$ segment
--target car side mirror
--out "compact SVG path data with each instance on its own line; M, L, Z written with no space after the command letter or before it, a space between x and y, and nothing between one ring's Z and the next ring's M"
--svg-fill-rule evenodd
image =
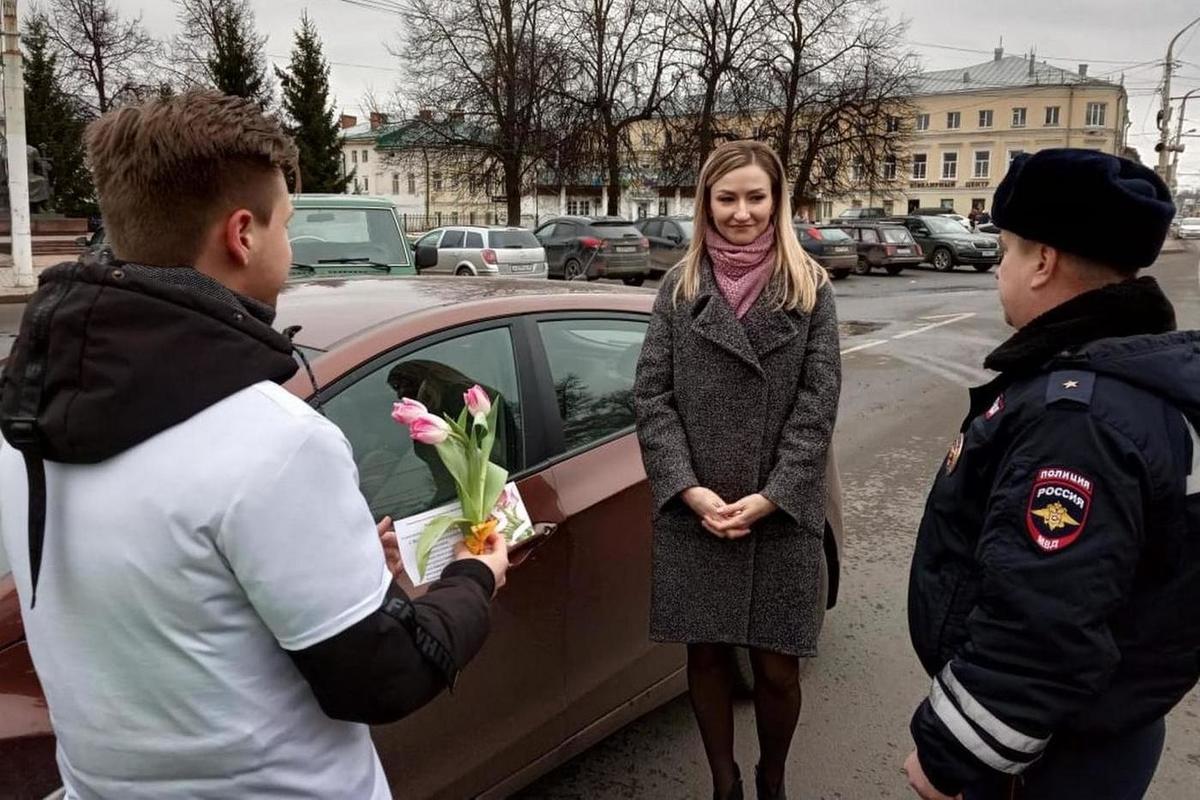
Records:
M436 246L430 245L418 245L416 249L416 268L419 270L436 266L438 261L438 250Z
M86 236L78 236L74 241L77 246L84 247L88 246L89 242L89 238Z
M671 234L667 239L677 246L683 243L682 235L677 234Z

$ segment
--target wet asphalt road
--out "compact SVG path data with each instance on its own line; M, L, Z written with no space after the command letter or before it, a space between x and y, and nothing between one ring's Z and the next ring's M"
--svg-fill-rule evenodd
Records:
M792 754L786 789L791 800L826 798L911 798L899 768L912 745L906 728L912 711L929 687L909 647L904 610L909 557L926 490L967 407L966 388L989 378L979 365L987 353L1007 335L996 301L994 276L965 270L946 275L923 269L896 276L853 277L836 285L843 330L844 386L835 445L843 477L846 535L840 603L826 618L819 657L810 664L804 682L804 707ZM707 767L686 698L680 697L641 718L519 793L520 800L604 800L620 798L710 798ZM1200 693L1194 692L1169 718L1167 749L1149 797L1153 800L1186 800L1200 795ZM1176 305L1182 327L1200 327L1197 250L1164 256L1153 270ZM751 774L757 757L752 708L748 702L737 707L737 754L744 773ZM0 304L0 358L7 353L23 307Z

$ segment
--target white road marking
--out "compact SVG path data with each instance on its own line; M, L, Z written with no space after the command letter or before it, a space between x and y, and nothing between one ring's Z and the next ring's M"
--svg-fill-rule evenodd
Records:
M888 340L873 340L863 344L841 350L841 355L845 355L878 346L887 343Z
M842 350L841 355L845 355L879 346L891 341L897 341L947 325L956 323L976 316L976 312L965 312L947 315L938 315L921 317L922 320L936 319L941 320L916 329L899 334L883 340L873 340Z
M943 320L939 322L932 323L926 326L902 333L892 337L892 340L898 340L906 338L938 328L947 325L962 321L975 316L975 312L965 312Z

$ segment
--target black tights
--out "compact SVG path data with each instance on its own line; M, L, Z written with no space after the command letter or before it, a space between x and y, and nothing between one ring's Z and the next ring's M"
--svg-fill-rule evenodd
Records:
M712 773L714 789L722 797L736 781L734 758L733 691L735 678L734 649L730 644L688 644L688 679L690 696ZM755 680L754 697L757 730L761 752L759 765L768 788L775 792L782 783L790 744L798 721L802 701L797 657L750 648L750 656Z

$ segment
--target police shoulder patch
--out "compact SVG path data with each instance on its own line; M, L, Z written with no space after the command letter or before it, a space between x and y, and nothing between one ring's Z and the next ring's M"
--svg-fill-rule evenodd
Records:
M1085 529L1091 508L1094 484L1092 479L1076 471L1058 467L1044 467L1036 470L1027 511L1027 530L1034 544L1044 552L1057 552L1067 548L1076 541Z

